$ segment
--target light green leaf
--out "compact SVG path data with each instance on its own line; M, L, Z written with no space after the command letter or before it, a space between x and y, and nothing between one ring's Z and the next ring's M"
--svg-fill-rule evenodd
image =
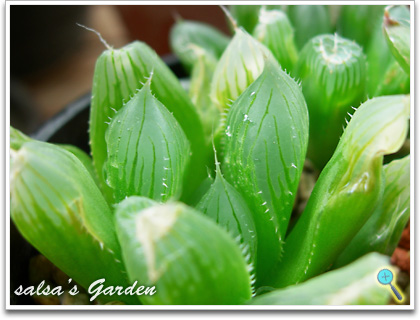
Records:
M242 243L248 247L252 262L255 262L257 247L257 234L255 225L253 219L253 215L241 194L230 184L226 181L222 174L218 163L216 163L216 178L210 188L197 205L196 209L202 212L207 216L214 220L217 224L223 227L235 237L240 237Z
M394 60L389 66L381 82L379 84L375 96L379 96L401 94L406 94L410 93L410 76L403 70L398 62Z
M386 288L378 283L377 278L378 271L383 268L391 268L388 257L375 253L367 255L346 267L320 275L301 284L291 286L264 294L251 300L249 304L260 305L383 305L388 304L390 297L390 291Z
M364 49L366 53L367 67L367 93L369 97L379 96L381 95L376 94L378 87L383 81L388 68L395 61L389 47L382 28L383 16L384 7L382 10L382 14L377 17L373 25L373 29L371 39Z
M330 19L328 11L326 6L320 5L293 5L287 7L287 13L290 20L295 31L295 39L298 49L301 49L306 43L310 39L320 34L330 33L332 31Z
M113 118L106 133L106 142L108 150L108 157L105 167L106 180L109 186L113 189L116 202L123 200L126 196L137 195L145 196L158 201L165 201L172 198L179 198L182 191L182 183L190 158L189 142L174 116L152 95L150 87L155 78L148 81L144 86Z
M369 252L375 251L381 253L391 256L397 246L403 231L410 217L410 155L404 158L399 160L395 160L384 166L385 178L385 189L382 202L375 210L373 214L345 249L340 255L334 265L335 268L346 264Z
M100 182L98 177L96 174L94 166L91 157L78 147L72 145L58 144L60 147L70 152L77 157L88 171L95 182L100 189Z
M384 21L383 26L386 38L392 53L401 66L407 74L410 74L410 10L405 6L389 6L385 8Z
M197 57L192 70L189 91L189 96L196 107L201 118L206 136L209 141L219 124L220 116L220 112L216 105L212 101L210 97L211 85L212 78L218 61L212 56L208 54L202 48L194 46L193 49Z
M337 33L343 37L356 41L361 46L365 49L369 46L370 42L375 31L375 27L377 26L377 22L383 14L385 6L381 5L343 5L341 7L339 16L337 20Z
M267 47L273 54L284 70L292 71L297 59L297 51L294 39L294 30L286 14L279 10L268 10L261 8L259 16L259 21L254 30L253 36Z
M22 144L20 148L11 150L10 192L11 200L11 217L22 236L59 268L75 281L86 289L95 281L102 278L106 278L106 285L121 286L128 286L128 281L124 273L124 267L121 261L121 253L114 227L112 212L86 168L74 155L58 146L36 141L32 141ZM103 299L119 300L129 303L137 301L129 296L107 297L102 295Z
M211 98L215 105L223 112L229 109L230 104L237 99L242 92L262 73L264 66L264 62L266 58L274 59L270 51L264 45L260 43L245 31L239 28L235 30L235 35L224 52L218 63L212 80L211 89Z
M242 304L251 298L251 282L246 263L239 247L229 235L212 221L195 210L180 203L174 203L151 206L140 198L128 198L118 205L116 215L116 221L118 236L122 247L124 261L131 281L137 281L142 284L156 287L156 293L152 296L138 296L143 304L176 304L187 305L196 304L200 305L217 304Z
M337 258L370 217L380 202L383 194L384 186L384 178L382 164L384 155L393 153L399 150L406 138L408 129L408 120L410 113L410 100L408 96L399 95L375 98L364 103L358 108L345 131L333 156L321 173L305 209L302 215L286 239L283 259L277 272L275 283L277 287L283 287L301 282L328 270Z
M17 150L26 142L32 141L32 139L27 136L20 131L10 126L10 148L16 150Z
M319 170L323 168L333 154L343 130L348 115L353 113L352 107L358 106L365 99L366 81L366 61L361 47L352 41L342 38L336 35L320 35L310 40L301 51L297 65L297 76L302 80L302 89L308 106L310 122L310 130L308 152L308 157Z
M228 115L226 131L224 170L227 179L245 198L254 216L254 221L257 228L258 245L257 254L257 280L261 283L271 282L271 275L281 257L281 249L290 217L306 153L308 134L308 115L305 101L299 86L274 62L267 60L265 69L259 78L247 88L244 92L234 103Z
M96 62L93 84L89 131L93 161L104 191L108 199L112 202L112 192L106 185L103 173L103 168L107 155L107 148L105 140L105 132L111 119L115 116L115 112L122 108L123 104L129 101L132 96L140 89L153 72L153 81L151 89L156 98L172 113L182 128L191 144L193 158L191 170L187 186L193 189L206 175L205 160L208 153L204 138L203 128L198 114L188 95L172 72L152 49L144 43L135 41L118 50L107 50L103 52Z
M194 46L201 48L208 55L217 60L223 53L229 42L229 38L221 32L210 25L201 22L184 20L180 19L176 23L172 28L170 34L170 43L172 50L177 56L188 71L191 71L198 58L195 51L191 48Z

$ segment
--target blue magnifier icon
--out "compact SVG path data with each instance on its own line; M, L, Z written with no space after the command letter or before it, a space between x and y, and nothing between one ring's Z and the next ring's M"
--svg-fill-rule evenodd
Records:
M388 269L383 269L378 273L377 278L380 284L385 285L390 285L393 292L397 298L397 299L401 301L402 300L402 296L401 295L398 291L391 283L393 279L393 273Z

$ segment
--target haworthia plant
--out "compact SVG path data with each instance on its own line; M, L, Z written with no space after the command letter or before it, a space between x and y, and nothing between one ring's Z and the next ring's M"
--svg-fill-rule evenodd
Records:
M353 116L340 141L335 153L322 172L302 215L288 236L284 248L284 255L276 276L275 285L281 287L301 282L328 270L340 254L372 214L382 198L384 186L384 181L382 164L384 155L393 153L399 150L407 136L410 107L409 97L402 95L375 98L362 104Z
M199 112L206 136L211 138L218 126L220 115L220 111L210 98L211 83L215 69L218 61L212 56L206 53L206 51L199 47L194 46L192 49L196 52L197 58L193 66L191 74L189 90L189 96Z
M177 56L188 71L191 71L198 57L195 51L193 50L192 45L202 48L205 52L207 54L217 60L223 53L229 42L229 38L218 30L211 26L204 23L193 21L179 19L172 28L170 34L170 42L172 50Z
M243 91L262 73L264 66L264 61L269 58L274 59L271 52L263 45L242 29L237 28L233 38L224 52L217 65L213 77L211 87L211 98L215 105L223 112L228 109L232 102L236 100Z
M371 40L372 36L376 29L376 24L378 20L382 16L385 6L381 5L343 5L340 10L340 14L337 21L337 31L341 36L355 41L364 48L367 48Z
M410 79L410 6L389 6L249 5L222 7L234 32L231 38L204 23L178 20L171 31L171 45L190 77L179 80L150 47L138 40L115 51L99 36L108 49L98 59L94 75L89 129L92 158L76 147L37 142L11 127L10 134L11 217L21 234L37 249L84 288L104 277L104 287L146 289L140 296L101 295L95 303L126 304L330 304L386 304L391 290L377 283L377 270L386 267L410 215L409 148L408 130ZM376 250L388 256L371 253L352 263L364 254ZM213 161L212 145L221 162Z
M181 203L174 203L150 206L141 198L128 198L117 206L116 219L118 236L123 249L123 257L131 282L136 280L145 285L155 285L157 293L152 296L139 296L141 302L145 304L242 304L251 298L251 282L247 264L237 243L223 230L208 218Z
M262 8L259 15L259 20L253 32L253 36L271 50L274 56L283 68L289 71L292 71L297 59L297 49L294 40L294 31L286 14L280 10L268 10Z
M383 26L386 38L390 47L391 51L396 59L407 74L410 74L410 10L405 6L390 6L385 9Z
M410 215L410 156L407 156L402 159L395 160L384 166L385 178L385 189L383 199L381 204L377 206L376 210L350 243L340 255L334 265L335 268L346 264L369 252L376 251L390 256L397 246L402 233L408 222Z
M115 114L143 85L153 72L153 81L151 85L151 90L156 97L175 117L185 133L191 144L192 155L193 159L190 178L186 186L193 188L205 175L205 165L202 159L206 157L206 147L203 129L199 116L188 95L172 72L150 47L138 40L118 50L110 49L103 52L96 62L92 92L90 119L90 137L91 149L95 167L106 195L112 201L111 191L106 185L103 173L103 168L107 155L107 146L105 140L105 133L111 120Z
M298 285L276 290L257 297L250 302L250 304L259 305L379 305L386 304L390 298L390 291L385 289L378 284L377 277L378 271L382 268L390 268L389 257L375 253L372 253L363 257L344 268L329 272L316 277Z
M137 195L146 196L157 201L165 201L171 198L179 198L182 190L182 183L185 172L190 159L190 149L188 140L175 118L151 93L151 84L155 80L151 78L112 119L105 137L108 153L105 168L106 181L113 190L116 202L123 200L126 196Z
M296 194L298 184L306 153L308 134L308 114L304 98L300 88L276 63L267 60L264 70L260 77L246 89L242 95L235 101L228 115L226 131L225 159L224 168L228 181L243 194L251 209L257 229L258 244L257 255L257 280L260 284L269 282L270 276L281 257L281 250Z
M70 152L77 157L88 171L95 182L98 186L100 189L100 182L96 174L95 169L93 165L92 158L85 152L76 146L64 144L59 144L60 147Z
M353 112L352 107L358 106L364 101L366 86L366 61L361 47L352 41L342 38L336 34L334 35L320 35L310 40L301 51L297 65L296 73L302 82L302 88L308 107L310 118L310 137L308 151L308 156L317 168L321 170L331 157L337 145L339 138L343 131L343 127L346 123L346 117Z
M230 184L226 181L221 172L218 162L216 162L216 176L214 182L206 193L197 205L196 209L202 212L207 216L211 218L219 225L223 227L235 237L239 237L241 242L248 247L252 262L255 263L257 248L257 233L252 214L246 202L240 193Z
M121 252L114 227L113 216L109 207L89 173L81 162L71 153L55 145L37 141L29 141L16 148L11 150L10 190L11 194L11 215L12 219L23 236L38 250L63 271L85 288L98 279L105 278L107 285L119 286L128 284L121 258ZM128 296L108 297L103 298L122 300L127 303L133 303L133 297Z
M305 45L307 41L315 36L331 32L331 24L328 11L326 6L316 5L293 5L287 7L287 13L290 20L295 30L295 39L298 49L300 49Z
M99 188L99 182L95 170L93 166L92 159L84 151L77 147L72 145L62 144L55 144L70 152L78 158L91 175L91 176L98 186ZM35 141L35 140L27 136L20 131L10 126L10 144L11 148L15 150L19 150L22 145L26 142Z

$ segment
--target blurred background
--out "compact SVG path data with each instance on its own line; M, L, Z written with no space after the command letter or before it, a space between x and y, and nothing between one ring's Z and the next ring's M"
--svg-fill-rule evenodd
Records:
M97 30L112 47L118 48L136 39L146 42L163 57L170 55L169 42L169 31L177 16L187 19L192 19L209 23L228 34L228 28L222 10L217 6L86 6L12 5L10 11L10 41L11 73L10 77L11 99L10 103L11 113L11 125L27 134L32 134L47 120L59 112L70 103L84 96L89 97L96 58L106 49L95 34L76 25L78 23Z

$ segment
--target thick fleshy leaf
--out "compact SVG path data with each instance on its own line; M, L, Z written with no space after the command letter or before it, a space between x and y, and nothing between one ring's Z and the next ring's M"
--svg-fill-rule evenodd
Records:
M295 39L298 49L302 48L308 40L320 34L331 33L331 24L329 14L326 6L320 5L293 5L287 7L287 13L290 20L295 31Z
M88 171L95 182L100 189L100 183L99 179L96 174L92 159L89 155L79 148L75 146L71 145L69 145L59 144L60 147L70 152L77 157Z
M235 30L235 35L231 41L217 64L212 81L211 98L215 104L222 112L228 109L232 102L236 100L243 91L262 73L264 66L264 62L266 58L274 59L271 52L263 45L242 29L239 28Z
M210 140L212 136L219 124L220 116L220 112L216 105L212 101L210 97L211 85L212 78L218 61L212 56L208 54L201 47L192 47L197 57L192 70L189 91L189 96L196 107L201 118L203 125L206 138Z
M383 26L387 41L394 56L406 73L410 75L410 10L405 6L390 6L385 9Z
M257 229L258 244L257 255L257 280L261 283L267 284L270 280L270 276L281 257L281 250L296 194L300 176L303 166L306 152L308 135L308 115L305 101L300 88L276 63L267 60L265 69L261 75L233 104L227 119L224 168L227 180L244 196L252 211Z
M242 195L230 184L225 180L217 162L216 167L216 178L210 188L202 198L196 207L196 209L202 212L228 231L235 237L240 237L240 241L248 247L252 262L255 261L257 249L257 234L252 213Z
M410 217L410 155L404 158L399 160L395 160L384 166L385 178L385 189L382 204L378 206L370 218L345 249L338 258L334 265L335 268L349 263L367 253L375 251L391 256L397 246L403 231Z
M381 5L343 5L340 9L340 13L337 22L337 31L341 36L355 41L364 48L367 48L375 31L375 28L378 20L383 14L385 6Z
M152 296L138 296L143 304L180 304L184 305L197 304L242 304L251 298L251 282L248 267L240 249L236 242L223 230L211 220L195 210L180 203L174 203L151 206L139 197L126 199L118 205L116 215L117 232L123 251L123 257L130 280L137 281L142 284L156 287L156 293Z
M382 268L388 268L392 269L388 257L375 253L371 253L358 260L347 267L326 273L300 284L277 290L257 297L251 300L249 304L262 305L382 305L387 304L390 298L390 291L380 286L377 281L377 272Z
M268 10L262 8L259 15L259 21L254 30L253 36L262 43L269 49L270 49L274 56L283 68L291 72L297 59L297 51L294 40L294 31L286 14L280 10Z
M112 199L112 192L105 184L105 179L103 175L103 168L107 155L107 148L105 140L105 132L111 119L115 114L144 84L153 71L153 81L151 89L156 98L174 115L190 142L194 160L188 185L192 188L204 178L206 173L204 160L207 154L202 125L198 114L188 95L172 72L152 49L144 43L136 41L120 49L105 50L96 62L93 84L89 132L93 161L97 172L108 199Z
M10 148L16 150L17 150L26 142L32 141L32 139L27 136L20 131L11 126L10 129Z
M149 80L144 86L113 118L106 133L106 142L108 150L108 155L105 167L106 181L114 192L115 201L119 202L127 196L136 195L146 196L157 201L165 201L171 198L177 198L181 195L183 179L190 159L190 149L188 140L174 116L152 95L150 87L155 78Z
M353 116L341 139L339 144L333 156L321 173L305 209L302 215L286 239L283 259L277 272L275 286L282 287L301 282L328 270L339 255L371 216L382 198L384 187L384 179L382 164L384 155L393 153L399 150L406 138L408 129L408 120L410 113L410 97L402 95L375 98L362 104Z
M172 28L170 34L170 42L172 50L177 56L188 71L191 71L198 57L192 47L193 46L197 46L203 49L205 53L211 56L215 59L218 60L229 43L229 38L221 32L210 25L201 22L184 20L180 19L176 23Z
M20 148L11 150L11 170L10 174L11 208L11 217L21 234L38 250L59 268L86 289L95 281L102 278L106 278L106 285L121 286L127 286L128 282L121 259L121 252L114 227L112 212L89 173L80 161L74 155L58 146L36 141L31 141L23 144ZM108 297L104 298L132 303L137 301L129 296Z
M301 51L297 65L297 76L302 80L302 89L308 106L310 122L310 130L308 152L308 156L319 170L323 168L333 154L346 123L346 115L353 113L352 107L358 106L365 99L366 81L366 61L361 47L352 41L342 38L336 35L320 35L310 40Z
M99 181L96 174L91 158L84 151L77 147L72 145L56 144L62 148L70 152L78 158L91 175L91 176L98 186L99 188ZM26 142L35 141L35 140L27 136L20 131L10 126L10 145L11 149L18 150Z

